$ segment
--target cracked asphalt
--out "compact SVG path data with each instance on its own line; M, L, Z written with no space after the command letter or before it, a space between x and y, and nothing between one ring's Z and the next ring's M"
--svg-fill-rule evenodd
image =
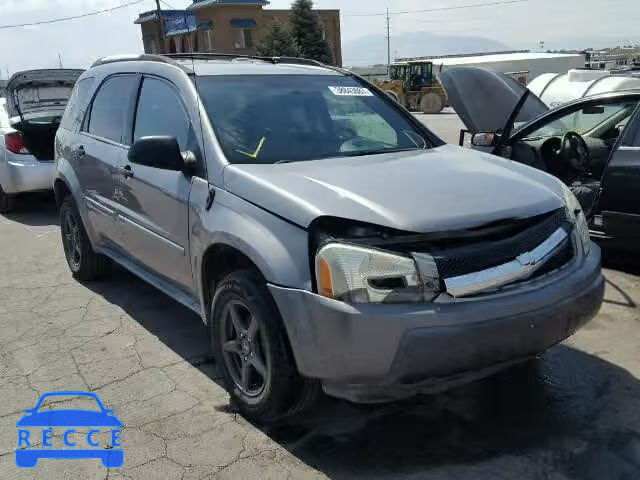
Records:
M56 209L50 198L30 198L18 212L0 217L0 478L311 479L315 478L436 479L636 480L640 477L640 268L629 255L607 251L607 287L605 304L598 317L574 337L548 351L533 368L519 368L443 394L383 406L359 406L323 397L312 414L278 427L256 427L231 410L209 352L206 329L196 315L120 268L114 268L108 280L81 285L71 277L62 254ZM60 390L95 391L107 408L112 408L123 423L124 467L106 470L98 460L40 460L35 469L18 469L13 459L17 441L17 423L26 408L32 408L42 393ZM54 440L60 440L61 432L54 432Z

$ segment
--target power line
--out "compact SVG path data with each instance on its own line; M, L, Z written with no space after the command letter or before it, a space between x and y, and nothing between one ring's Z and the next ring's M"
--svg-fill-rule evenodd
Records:
M92 16L113 11L133 5L141 3L147 0L136 0L110 8L79 15L35 22L19 24L9 25L0 25L0 29L18 28L20 27L33 26L45 24L49 24L66 21Z
M492 6L527 2L529 0L503 0L505 1L500 1L488 3L464 5L451 7L446 7L427 9L390 12L389 15L396 15L420 13L454 10L478 7ZM388 13L370 13L368 14L350 14L342 15L345 17L363 17L384 16Z

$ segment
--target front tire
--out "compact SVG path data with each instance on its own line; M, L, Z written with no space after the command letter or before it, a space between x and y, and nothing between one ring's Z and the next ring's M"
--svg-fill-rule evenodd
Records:
M270 422L279 421L301 411L313 403L319 391L318 383L301 377L297 371L279 313L261 275L256 270L244 270L231 273L217 285L211 308L211 337L213 353L225 386L231 397L231 401L244 416L259 422Z
M64 199L60 208L60 222L63 248L68 265L72 273L73 277L80 281L90 281L102 277L107 273L109 266L109 260L102 255L95 253L90 242L73 198L69 195Z

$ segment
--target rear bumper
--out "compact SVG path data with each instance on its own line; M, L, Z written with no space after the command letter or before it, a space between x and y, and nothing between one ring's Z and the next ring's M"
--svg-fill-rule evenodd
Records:
M595 316L600 307L604 292L604 280L600 271L600 251L595 245L590 256L556 273L525 291L505 295L426 305L348 305L303 291L270 286L285 323L299 370L303 375L321 379L328 394L356 401L382 401L410 396L419 392L437 389L450 382L483 376L510 364L535 355L568 337Z
M12 194L28 192L50 190L53 188L54 169L54 162L40 162L30 155L15 155L8 152L5 159L0 160L0 184L5 193Z

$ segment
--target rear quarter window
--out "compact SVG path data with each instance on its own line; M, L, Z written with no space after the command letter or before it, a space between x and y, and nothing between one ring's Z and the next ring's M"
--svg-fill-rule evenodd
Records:
M90 98L89 94L94 83L94 77L89 77L81 80L74 87L61 121L60 128L72 131L78 130L84 117Z
M89 119L88 132L93 135L119 143L124 143L124 127L131 121L127 117L130 111L133 91L138 85L138 79L136 75L117 75L107 79L100 87L93 100Z

